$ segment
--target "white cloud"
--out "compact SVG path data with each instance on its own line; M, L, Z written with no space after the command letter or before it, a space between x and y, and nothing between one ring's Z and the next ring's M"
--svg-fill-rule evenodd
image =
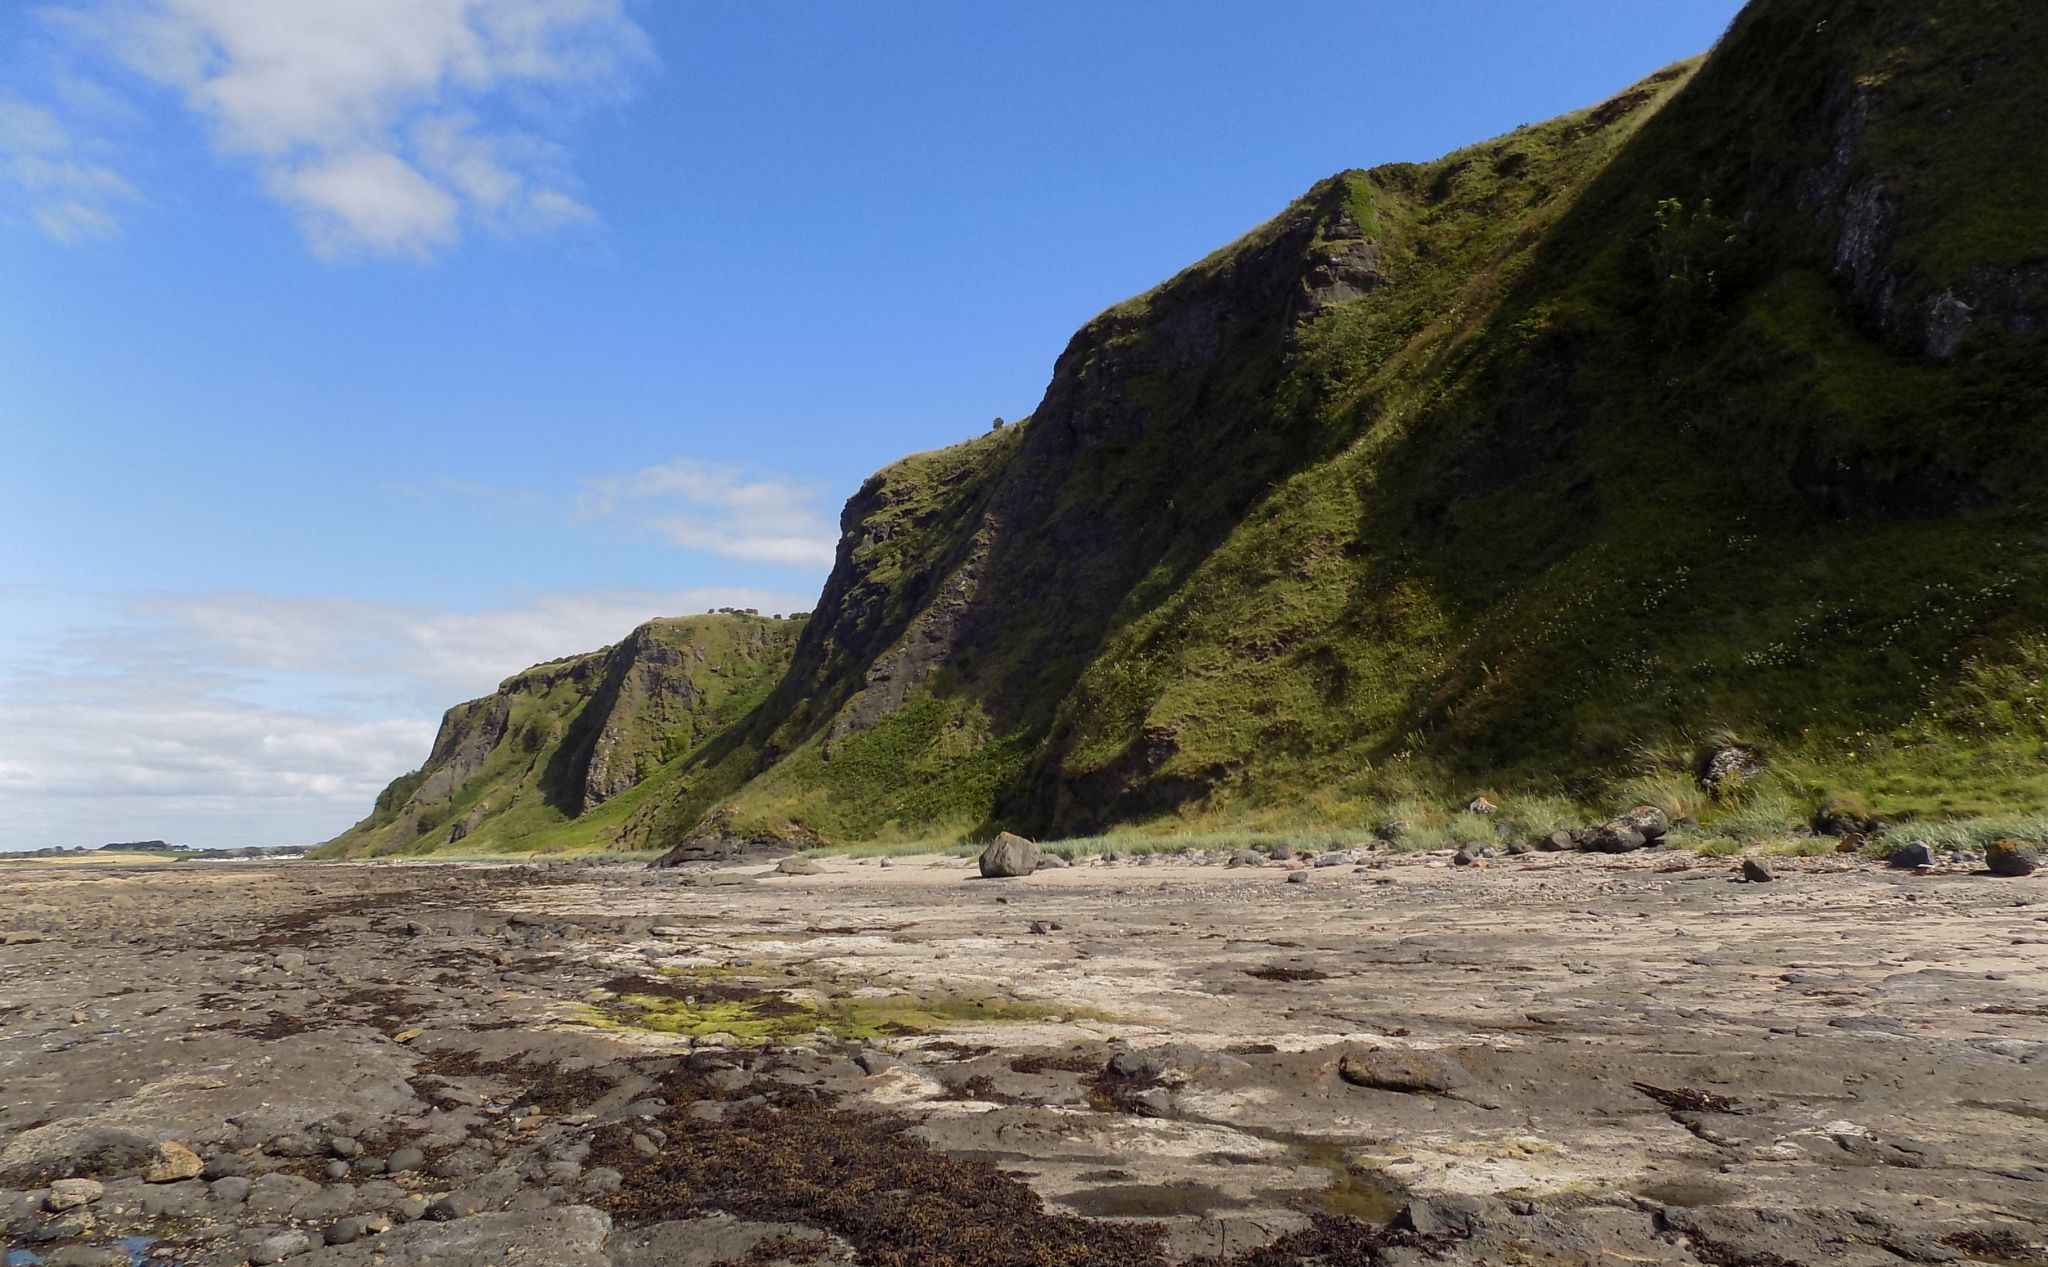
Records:
M118 173L89 154L55 113L36 104L0 97L0 183L10 184L24 201L33 220L50 237L65 242L112 237L120 230L114 207L137 198L136 192Z
M775 477L756 475L722 465L677 460L625 476L588 481L578 509L583 516L617 517L656 534L678 548L705 551L752 562L802 567L826 567L833 561L837 533L817 505L818 490Z
M408 253L423 257L457 239L460 205L455 198L396 155L379 151L360 151L320 158L296 169L276 169L270 176L269 187L280 200L299 209L309 241L316 253L331 258L345 256L358 249L387 254Z
M540 133L576 106L620 96L629 69L649 56L645 36L617 0L64 0L45 16L78 47L102 50L145 81L173 90L209 127L218 149L256 164L266 189L298 214L311 246L325 256L376 254L424 256L457 240L464 216L501 233L537 233L593 221L596 214L567 192L564 155Z
M732 606L772 611L802 610L807 601L793 595L746 587L707 587L680 591L616 589L540 594L520 605L478 612L438 610L326 597L284 597L251 593L155 596L136 601L136 610L195 642L199 657L243 668L368 680L396 678L422 698L443 706L490 691L505 677L540 662L612 644L646 619Z
M424 760L442 709L493 689L500 680L532 664L613 643L644 619L730 605L788 612L807 605L803 597L749 589L695 589L682 591L614 590L544 594L492 610L467 612L330 598L233 593L136 596L55 616L20 616L60 606L50 595L10 591L0 609L17 613L0 645L14 650L0 666L0 849L159 838L204 846L307 842L331 836L365 814L385 783Z

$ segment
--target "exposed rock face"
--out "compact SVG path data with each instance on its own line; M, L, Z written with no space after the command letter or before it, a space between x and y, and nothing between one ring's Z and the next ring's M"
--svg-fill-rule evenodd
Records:
M1809 122L1827 142L1826 152L1798 178L1797 201L1832 236L1831 267L1868 318L1920 354L1939 360L1954 358L1973 327L1986 320L2015 333L2032 334L2048 323L2048 260L2021 258L1962 267L1930 267L1913 248L1938 216L1937 201L1954 197L1955 190L1913 185L1911 168L1885 134L1896 126L1915 127L1915 115L1929 111L1929 85L1908 74L1866 79L1838 74ZM1939 110L1945 130L1955 137L1995 121L2003 99L2009 101L2015 77L2039 73L2012 49L1976 49L1960 70L1934 61L1943 87L1964 89ZM1892 38L1923 38L1922 15L1903 12L1883 18Z
M715 661L712 651L700 640L678 645L658 624L637 628L607 659L603 678L585 715L597 722L572 736L568 762L582 773L581 808L591 809L634 787L679 749L693 746L709 733L717 720L706 706L712 693L705 679L734 667L726 658ZM742 631L730 659L743 663L777 661L786 648L776 646L774 625L760 622Z
M784 669L802 622L731 612L648 622L614 647L534 667L507 679L493 695L449 709L425 765L386 788L371 816L323 848L332 855L360 855L459 843L505 846L527 832L588 814L655 775L755 704Z

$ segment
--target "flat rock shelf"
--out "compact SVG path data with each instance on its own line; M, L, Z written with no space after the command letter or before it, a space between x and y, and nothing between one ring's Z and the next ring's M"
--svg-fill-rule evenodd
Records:
M971 859L821 857L813 874L750 866L279 864L162 868L8 866L0 886L0 1232L10 1264L607 1267L785 1263L1010 1264L1817 1263L2048 1263L2048 879L1905 873L1851 858L1775 859L1773 884L1743 884L1739 862L1679 854L1531 855L1472 867L1362 847L1359 865L1233 868L1158 855L982 880Z

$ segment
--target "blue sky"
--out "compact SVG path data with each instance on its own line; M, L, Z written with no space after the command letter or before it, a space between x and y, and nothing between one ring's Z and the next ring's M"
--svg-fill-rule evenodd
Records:
M807 609L828 565L839 504L873 468L1030 412L1073 328L1267 218L1322 175L1388 160L1419 160L1589 103L1710 44L1736 12L1736 0L1439 0L1433 3L703 3L687 0L51 0L0 7L0 645L0 849L156 837L206 844L286 843L330 836L365 811L378 785L422 759L440 709L532 661L612 642L643 617L728 605Z

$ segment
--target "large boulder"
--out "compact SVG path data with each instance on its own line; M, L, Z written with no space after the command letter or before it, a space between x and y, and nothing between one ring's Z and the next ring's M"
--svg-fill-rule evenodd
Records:
M1670 827L1669 819L1663 810L1653 806L1639 805L1600 826L1573 834L1579 848L1586 851L1608 853L1625 853L1657 845L1662 842Z
M2024 877L2036 871L2041 865L2040 851L2035 847L2017 839L1998 839L1986 846L1986 864L1993 875L2010 878Z
M978 860L979 872L983 878L1012 878L1028 876L1036 870L1040 862L1040 854L1036 845L1031 841L1007 832L998 835L985 849Z
M1889 853L1887 864L1894 869L1911 870L1935 865L1934 853L1928 845L1922 842L1911 842Z
M1664 810L1654 806L1638 805L1610 822L1609 826L1623 826L1638 833L1648 842L1660 842L1668 833L1671 824Z
M1645 848L1649 843L1643 834L1623 824L1610 823L1583 833L1580 838L1580 847L1583 851L1615 854L1631 852Z

